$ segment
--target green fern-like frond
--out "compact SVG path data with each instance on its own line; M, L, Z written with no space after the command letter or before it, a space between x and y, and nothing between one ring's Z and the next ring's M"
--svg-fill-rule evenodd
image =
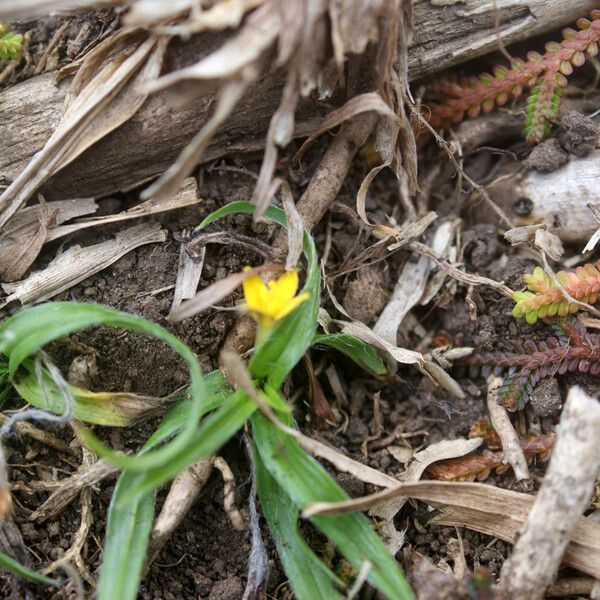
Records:
M8 31L8 26L4 23L0 22L0 59L8 59L12 60L18 58L22 47L23 35Z
M512 315L517 318L524 318L528 323L533 324L540 318L553 317L557 316L564 317L579 311L579 306L567 299L551 277L544 272L540 267L536 267L532 273L524 275L524 280L527 286L527 291L518 291L513 294L515 304ZM589 263L585 265L577 267L575 271L561 271L556 274L557 279L563 288L574 299L584 303L593 304L597 301L600 294L600 260L593 264Z
M524 133L527 141L532 144L538 143L544 139L549 135L552 123L556 121L561 100L562 88L567 84L567 80L562 74L558 73L546 72L539 85L535 86L527 100L527 115L524 129Z

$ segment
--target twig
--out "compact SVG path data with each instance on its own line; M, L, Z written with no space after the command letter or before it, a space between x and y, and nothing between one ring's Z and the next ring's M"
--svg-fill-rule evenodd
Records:
M406 102L412 113L420 122L423 126L427 128L440 146L445 151L455 168L470 185L475 189L508 229L512 229L516 226L510 220L506 214L491 198L485 189L477 183L470 177L466 173L460 166L448 144L437 132L414 106L411 102Z
M452 277L468 285L486 285L498 291L506 297L512 298L514 292L503 283L485 277L470 273L467 273L455 267L442 257L436 253L427 246L419 242L414 241L409 243L407 247L411 250L423 255L429 258Z
M544 481L521 532L510 559L504 564L499 584L512 600L541 600L547 587L552 583L578 520L587 506L600 470L600 456L597 445L600 434L600 403L577 387L573 387L569 392L559 425L556 443Z
M529 472L526 459L517 433L512 424L505 408L498 403L498 392L503 383L503 379L493 375L489 375L487 382L488 387L487 402L487 407L489 412L492 425L500 438L505 459L512 467L517 481L529 478Z
M235 505L235 479L232 471L225 459L218 455L214 460L214 467L219 470L223 479L224 487L224 496L223 501L224 509L235 529L241 532L244 528L243 518Z

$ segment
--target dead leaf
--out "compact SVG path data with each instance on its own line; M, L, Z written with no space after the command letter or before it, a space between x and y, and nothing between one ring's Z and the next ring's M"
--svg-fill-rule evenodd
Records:
M111 240L83 248L77 245L71 247L52 261L44 270L32 273L28 278L20 282L3 284L3 289L9 296L4 300L3 305L17 299L23 304L44 301L70 288L117 261L121 257L139 246L151 243L165 242L166 234L158 224L142 224L120 232Z
M513 543L527 517L535 499L534 496L479 483L454 483L425 481L413 483L401 483L394 489L386 490L361 498L339 503L314 503L307 506L302 513L304 517L341 514L377 507L389 503L399 496L416 498L444 511L430 522L440 525L464 527ZM584 517L580 517L569 545L563 557L563 562L596 578L600 578L600 523Z
M38 255L44 243L48 241L49 232L54 226L79 216L95 212L98 207L92 198L42 203L19 210L8 225L0 240L0 277L6 282L14 281L22 277Z
M186 250L186 244L184 241L180 246L178 270L177 275L171 308L172 310L178 307L182 301L191 299L196 293L198 285L203 269L206 246L202 246L197 254L193 258Z
M2 228L18 209L47 179L82 153L86 149L130 118L141 107L147 95L139 89L143 83L156 77L160 71L168 39L159 40L156 36L140 40L140 33L128 32L132 40L104 68L100 69L90 81L80 89L76 97L68 96L66 100L67 107L60 123L42 150L34 156L28 165L0 197L0 228ZM76 78L73 83L79 90L80 80ZM114 35L124 36L122 32Z
M419 481L427 467L433 463L443 460L460 457L468 454L480 446L483 440L479 439L458 439L456 440L443 440L429 446L423 450L415 454L412 461L406 470L399 477L400 481L405 482ZM396 497L393 501L378 506L370 511L370 514L380 517L386 520L391 521L397 513L404 505L407 500L406 497Z

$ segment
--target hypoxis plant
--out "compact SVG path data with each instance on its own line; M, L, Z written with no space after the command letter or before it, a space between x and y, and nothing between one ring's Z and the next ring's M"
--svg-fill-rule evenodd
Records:
M8 31L8 26L0 20L0 60L9 59L17 59L20 53L22 47L23 35Z
M429 104L431 111L429 121L434 128L440 129L461 121L466 117L474 118L482 112L489 113L497 106L505 105L511 98L519 98L526 87L532 89L527 101L527 113L524 131L528 143L537 143L548 135L551 125L557 117L562 91L567 84L567 77L573 72L573 68L583 66L587 56L592 57L598 53L598 42L600 38L600 10L593 10L590 15L590 19L582 18L577 21L577 29L567 28L563 30L563 40L559 42L546 42L544 55L534 51L528 52L526 61L515 57L509 67L497 66L492 74L484 73L477 77L467 78L459 82L446 81L432 87L428 92L433 100Z
M298 274L290 271L268 285L252 277L246 280L244 309L255 317L262 331L247 366L255 394L248 394L241 388L232 391L220 371L203 376L193 351L163 328L142 318L95 305L53 303L25 310L0 325L0 353L6 357L9 376L15 381L20 373L29 378L31 357L50 341L88 326L105 325L128 328L158 337L176 350L188 365L191 381L188 392L171 407L158 428L138 454L125 455L106 447L89 429L82 435L89 447L123 468L111 501L102 564L97 589L97 600L136 599L152 525L155 490L203 457L215 451L249 422L252 434L254 467L260 504L294 594L300 600L332 600L343 598L343 585L307 544L299 531L299 513L307 504L319 501L337 502L348 498L323 467L301 448L296 438L284 430L293 426L290 406L280 391L285 379L312 344L335 346L363 366L379 373L384 367L372 348L349 336L316 334L320 286L318 259L312 237L304 232L304 252L306 260L305 285L298 295ZM338 516L316 516L310 520L336 547L357 571L370 564L368 579L386 598L402 600L414 597L397 564L362 513ZM237 201L210 215L200 227L227 215L254 212L253 204ZM273 206L266 211L266 217L285 227L285 214ZM277 424L265 417L252 397L258 395L278 420ZM32 401L44 408L43 394L32 394ZM64 409L65 399L51 409L59 413ZM75 393L75 413L80 401Z

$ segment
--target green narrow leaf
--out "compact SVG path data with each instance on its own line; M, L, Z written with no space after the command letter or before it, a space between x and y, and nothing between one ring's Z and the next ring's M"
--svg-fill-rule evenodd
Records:
M97 600L136 600L152 526L154 511L154 489L136 495L128 502L123 501L125 493L135 489L137 473L125 471L120 476L112 496L107 522L106 539L103 558L97 590ZM182 427L189 414L190 408L190 400L182 400L172 407L163 419L161 424L145 444L142 452L146 452L159 445L177 433ZM220 371L213 371L206 376L205 381L209 396L204 405L204 410L211 410L219 406L229 391L228 384Z
M384 363L375 350L370 345L354 336L342 333L336 333L332 334L316 334L313 340L313 346L326 346L337 350L347 356L365 371L370 372L376 375L383 375L387 372Z
M311 503L321 501L338 502L349 498L319 464L302 450L295 439L279 430L261 414L255 413L252 418L254 440L261 457L266 467L281 487L300 509ZM414 596L397 563L372 528L368 520L363 514L356 513L347 515L329 516L316 516L310 519L325 535L335 543L338 549L358 571L367 559L371 564L371 570L367 580L391 600L412 600Z
M199 364L195 355L189 347L175 336L157 324L138 316L125 313L106 307L96 305L66 302L56 302L25 309L4 322L0 326L0 352L8 357L9 375L14 378L17 370L29 356L41 349L47 343L74 332L88 327L102 325L123 328L156 337L174 349L186 361L190 374L190 395L192 400L188 418L177 437L168 444L142 456L130 456L114 451L103 444L88 430L82 430L82 436L89 447L98 454L109 459L120 467L142 471L169 461L188 445L195 434L202 411L202 400L205 396L205 387Z
M124 492L121 502L125 504L131 502L141 494L145 493L170 480L183 470L204 456L218 449L232 437L237 432L256 409L256 404L242 392L238 390L227 397L219 408L206 417L199 426L190 444L168 462L144 473L136 473L132 479L129 489Z
M0 551L0 567L5 569L15 575L22 578L33 582L38 583L56 586L62 586L63 582L49 578L22 565L6 554Z
M298 509L273 478L265 467L260 455L255 448L254 455L258 492L262 511L267 521L285 572L290 582L296 600L335 600L344 598L333 584L337 583L339 587L342 583L335 575L314 553L301 536L298 529Z
M152 526L154 513L154 493L150 492L137 496L135 500L125 505L120 501L124 492L130 489L134 475L125 471L120 477L115 488L109 509L106 533L106 539L97 590L97 600L135 600L138 595L138 590Z

